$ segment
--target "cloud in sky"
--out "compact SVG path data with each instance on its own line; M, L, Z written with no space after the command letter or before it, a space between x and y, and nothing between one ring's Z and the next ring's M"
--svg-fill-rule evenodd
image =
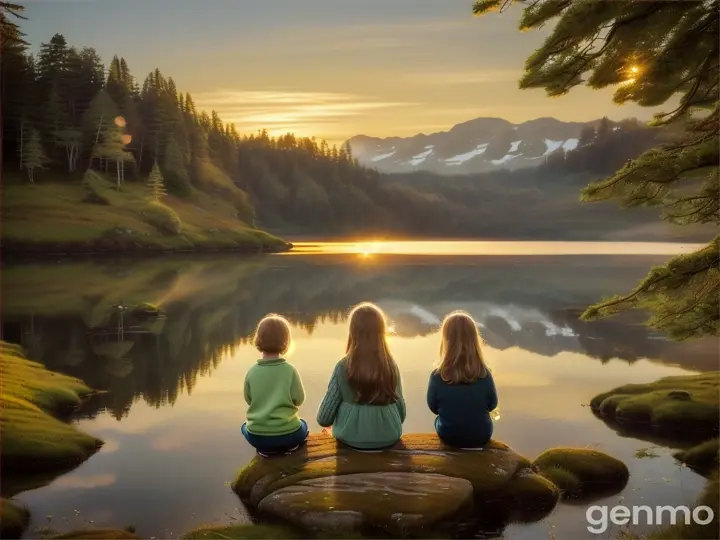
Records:
M456 71L449 72L445 71L431 71L411 72L403 75L408 81L428 85L450 85L508 83L508 82L519 81L522 75L522 71L514 69L499 70L488 69L484 70Z
M241 133L254 132L261 129L266 129L272 134L280 134L290 131L302 136L315 135L321 137L329 137L334 134L332 125L348 117L356 116L391 108L412 106L419 104L410 102L381 101L368 97L348 93L271 90L241 91L224 90L197 94L193 97L198 109L216 110L224 121L234 123ZM322 128L322 132L318 133L318 128Z

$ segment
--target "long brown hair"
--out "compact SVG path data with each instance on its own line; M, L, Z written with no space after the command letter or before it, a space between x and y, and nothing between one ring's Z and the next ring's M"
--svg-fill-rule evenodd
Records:
M444 381L451 384L472 383L478 379L486 377L489 371L485 363L482 352L479 333L475 322L468 313L460 311L456 311L451 313L443 320L441 333L440 360L438 367L438 372Z
M386 321L384 313L372 303L361 303L350 312L349 333L346 351L346 367L348 382L355 392L356 402L377 405L387 405L395 402L399 398L396 392L399 376L386 340Z

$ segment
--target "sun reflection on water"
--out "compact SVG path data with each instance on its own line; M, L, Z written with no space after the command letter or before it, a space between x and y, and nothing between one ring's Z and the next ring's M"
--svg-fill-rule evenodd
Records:
M364 259L377 255L474 256L501 256L592 255L674 255L688 252L701 248L701 244L689 244L650 242L583 242L561 241L427 241L420 240L407 241L372 241L351 242L294 242L292 250L284 255L357 255Z

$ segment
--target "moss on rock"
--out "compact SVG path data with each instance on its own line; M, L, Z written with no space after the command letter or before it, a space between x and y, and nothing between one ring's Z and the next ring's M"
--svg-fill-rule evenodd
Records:
M0 377L3 381L0 393L1 408L0 413L0 426L2 433L0 444L0 460L4 470L19 473L24 471L36 474L42 471L66 468L72 464L78 464L97 451L103 442L80 431L73 426L54 418L51 414L61 414L71 410L79 405L83 396L92 392L80 380L47 370L40 364L26 359L19 347L0 341Z
M407 435L392 449L379 453L360 453L339 444L329 435L317 434L310 437L306 446L290 456L268 459L256 458L239 472L233 484L233 490L252 508L314 531L345 531L374 526L395 533L429 526L433 523L474 508L480 513L497 501L502 501L505 513L515 516L534 508L536 520L542 518L553 509L558 498L557 488L531 470L529 461L502 443L493 440L486 448L476 451L462 451L445 446L435 435L417 434ZM428 495L421 495L414 486L422 486ZM378 504L387 499L389 504Z
M512 477L499 498L500 507L496 511L504 514L503 520L517 522L532 522L541 520L549 514L555 507L560 497L560 489L551 481L542 475L536 474L530 469L523 469Z
M182 540L212 540L216 539L248 540L281 539L297 539L303 536L296 530L288 527L276 525L266 525L244 524L243 525L225 526L211 526L198 528L181 536Z
M19 538L23 533L29 522L30 514L25 507L10 499L0 498L0 538Z
M720 439L716 437L686 450L679 451L673 454L675 458L684 463L689 467L702 474L707 474L714 471L717 471L720 466Z
M629 470L623 462L611 456L595 450L583 448L554 448L544 452L535 460L534 465L541 473L561 489L564 497L570 499L587 498L621 491L627 484L629 477Z
M611 421L626 426L630 426L639 431L672 434L677 437L684 437L699 440L705 440L717 434L720 421L719 397L720 385L720 371L696 375L667 377L648 384L632 384L619 387L594 397L590 404L594 412Z
M157 306L151 303L144 302L138 305L133 308L131 313L134 318L142 319L147 318L154 318L163 315L163 311Z

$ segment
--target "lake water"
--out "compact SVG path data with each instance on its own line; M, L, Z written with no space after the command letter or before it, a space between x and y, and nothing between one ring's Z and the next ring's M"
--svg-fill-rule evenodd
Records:
M636 451L654 444L618 434L593 415L587 406L592 396L621 384L647 382L664 376L718 369L717 341L672 344L640 324L641 318L629 316L592 323L579 322L577 316L585 306L602 297L629 290L654 265L695 247L661 244L466 243L371 243L301 244L293 254L252 257L216 257L34 263L3 266L3 339L23 343L31 357L53 369L81 377L92 387L109 391L89 402L78 421L80 428L107 441L101 451L76 469L44 487L17 496L32 511L32 528L49 526L62 531L85 526L134 526L143 537L172 538L202 524L248 520L246 511L228 485L237 470L255 455L238 429L244 420L243 377L258 355L248 341L259 318L269 312L283 313L293 324L294 346L290 358L302 374L308 397L300 411L316 431L315 413L335 363L342 357L346 336L346 313L353 304L367 300L378 303L387 313L392 326L391 347L402 372L408 408L405 432L431 432L434 418L424 403L427 380L439 346L438 323L451 309L467 309L482 325L486 354L498 386L499 412L494 435L531 459L549 447L563 445L595 447L624 460L632 471L625 492L595 504L692 504L705 480L674 462L669 448L655 448L656 458L636 458ZM586 531L585 506L561 505L541 523L507 526L503 537L515 539L616 537L617 529L596 536ZM167 316L139 334L126 323L121 337L116 304L133 305L142 302L160 304Z

